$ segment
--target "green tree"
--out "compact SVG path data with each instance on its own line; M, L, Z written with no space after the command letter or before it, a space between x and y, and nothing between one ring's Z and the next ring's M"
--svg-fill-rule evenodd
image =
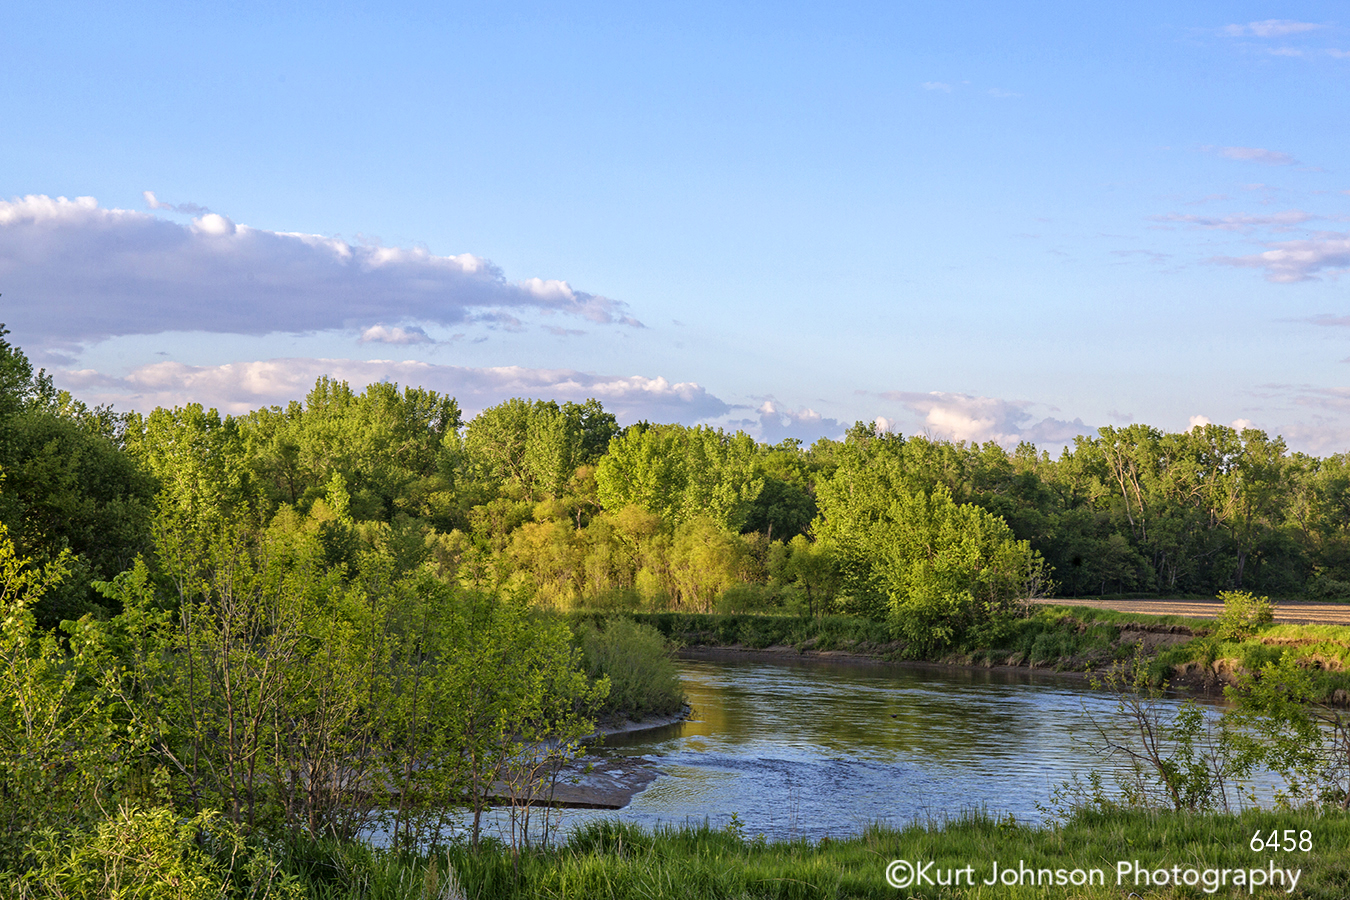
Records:
M583 404L511 399L497 406L486 409L469 423L464 450L472 471L491 485L512 487L524 499L532 501L562 495L577 467L593 462L618 432L614 417L604 411L598 401L590 400Z
M840 568L832 548L827 544L809 541L804 535L795 535L788 545L790 552L783 567L783 573L787 580L799 586L807 598L807 614L812 617L825 612L828 603L838 594L840 586Z
M915 447L899 435L881 434L861 423L853 428L837 454L838 465L831 477L817 485L821 516L814 527L817 540L838 560L842 595L850 611L889 621L917 653L946 647L970 626L1011 610L1013 601L1039 589L1044 583L1044 564L1025 540L1019 542L1002 519L971 503L957 504L945 483L935 482L934 471L944 471L958 456L940 452L924 441Z
M1249 766L1263 765L1284 777L1291 798L1316 799L1350 810L1350 713L1327 697L1312 671L1300 663L1294 652L1285 651L1277 661L1265 663L1257 672L1242 677L1236 687L1225 688L1225 694L1238 705L1230 717L1241 759Z
M341 475L351 494L352 513L356 519L388 521L399 512L428 515L450 504L446 459L457 451L461 415L455 400L430 390L387 383L372 383L359 395L345 382L323 376L302 402L262 409L240 419L239 426L255 480L272 504L288 503L304 509L322 496L334 474Z
M65 392L57 392L44 372L35 373L22 351L6 342L0 325L0 518L20 554L44 565L65 555L66 578L49 589L33 610L43 628L55 628L62 619L77 619L87 612L104 613L91 582L112 577L149 546L155 481L120 448L124 419L105 408L91 410Z
M1006 523L973 504L956 505L942 487L929 494L903 494L896 498L887 518L871 531L876 579L886 593L892 626L920 651L937 650L952 643L970 626L1011 612L1015 601L1030 595L1042 565L1026 541L1016 541Z
M670 528L679 522L705 517L734 532L741 531L765 482L756 472L757 447L752 439L740 431L730 436L718 429L672 425L630 430L610 443L609 452L600 460L595 474L600 502L607 510L618 510L633 504L657 515Z
M521 815L528 817L531 806L549 800L540 788L550 781L550 771L577 752L579 739L594 730L594 716L608 692L608 681L591 682L584 674L579 651L572 645L570 633L561 619L537 615L523 602L480 593L466 593L445 625L445 656L435 679L433 692L438 716L445 716L458 743L454 748L463 764L466 794L472 815L471 843L476 847L482 834L482 815L505 792L514 798Z
M89 617L64 625L66 647L55 632L40 629L31 609L65 576L64 555L42 567L17 554L4 526L0 523L0 870L14 866L24 845L41 828L64 833L87 826L120 787L136 748L119 726L100 679L105 651L103 631Z

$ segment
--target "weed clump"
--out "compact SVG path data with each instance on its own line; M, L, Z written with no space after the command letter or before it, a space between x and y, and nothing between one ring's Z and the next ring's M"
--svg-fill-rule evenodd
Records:
M1265 596L1258 597L1246 591L1225 591L1218 594L1225 607L1218 618L1217 634L1223 640L1240 640L1253 634L1262 627L1273 622L1274 604Z
M684 703L684 696L669 643L655 628L618 615L601 624L583 622L577 631L588 674L595 679L609 677L610 691L602 713L608 715L626 715L635 719L650 715L666 715L678 711Z

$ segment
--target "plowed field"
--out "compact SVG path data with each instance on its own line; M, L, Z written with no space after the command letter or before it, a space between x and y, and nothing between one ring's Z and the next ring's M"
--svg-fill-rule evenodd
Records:
M1216 618L1222 610L1222 602L1214 600L1147 599L1143 600L1058 599L1033 601L1039 604L1064 605L1076 605L1149 615L1174 615L1198 618ZM1275 621L1286 623L1350 625L1350 603L1285 602L1276 604Z

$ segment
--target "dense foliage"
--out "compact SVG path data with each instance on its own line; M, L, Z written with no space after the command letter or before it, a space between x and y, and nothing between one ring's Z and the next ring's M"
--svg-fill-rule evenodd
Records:
M470 810L470 843L477 845L483 809L505 799L524 818L600 715L668 713L683 703L663 635L647 625L576 617L593 611L661 616L724 613L715 626L750 647L773 642L778 630L832 623L802 640L847 633L896 655L931 656L1025 638L1024 658L1047 652L1018 601L1038 593L1230 592L1239 631L1265 622L1250 593L1350 595L1350 455L1309 458L1258 431L1208 426L1173 435L1139 425L1081 438L1060 456L888 434L859 423L842 440L762 445L741 432L641 422L623 429L599 403L510 400L465 421L455 400L426 389L320 380L304 400L230 417L195 404L138 415L90 408L52 386L0 332L0 870L40 872L79 890L97 890L94 861L122 841L175 853L185 882L243 895L281 870L260 834L343 841L378 825L398 844L438 845L453 807ZM1271 700L1259 711L1296 735L1312 726ZM1305 688L1293 663L1269 671L1267 683ZM134 886L142 875L131 860L115 876ZM79 833L67 860L52 849Z

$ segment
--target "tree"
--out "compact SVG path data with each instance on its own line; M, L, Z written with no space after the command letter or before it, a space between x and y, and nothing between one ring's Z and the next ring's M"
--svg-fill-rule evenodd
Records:
M1284 777L1293 797L1306 797L1316 789L1315 798L1350 810L1350 712L1330 701L1316 683L1313 672L1303 666L1293 652L1286 650L1277 661L1265 663L1256 673L1242 676L1237 687L1225 688L1225 694L1239 706L1231 716L1241 757L1248 766L1261 764Z
M91 410L65 392L57 392L45 372L35 374L24 353L4 340L5 329L0 325L0 518L19 554L45 565L65 555L66 578L46 591L33 610L41 627L54 628L64 619L77 619L87 612L102 614L99 595L90 587L93 581L112 577L149 545L155 482L120 446L124 419L106 408Z
M469 424L464 449L474 475L497 488L508 486L530 501L562 495L577 468L593 462L603 453L610 440L618 431L614 417L604 411L600 403L592 399L583 404L513 399L484 410Z
M808 615L813 617L826 609L826 603L839 592L840 574L837 560L829 545L811 542L803 535L795 535L789 544L790 553L784 567L784 575L790 581L800 586L807 598Z
M400 511L426 513L435 495L449 488L442 464L447 448L455 446L462 417L455 400L430 390L381 382L370 385L359 395L344 381L321 377L302 403L261 409L238 420L255 480L272 504L289 503L304 509L322 496L334 473L341 475L351 492L353 513L358 520L388 521Z
M33 394L33 371L31 363L23 352L4 338L10 331L0 322L0 421L16 413L27 405Z
M52 631L40 629L32 609L65 575L65 555L41 567L18 555L4 525L0 522L0 871L15 863L25 844L41 829L75 829L87 826L120 784L134 757L134 742L122 735L99 676L105 651L104 635L98 624L87 618L65 624L65 644Z
M892 626L917 649L925 652L949 645L972 625L1012 611L1014 601L1029 596L1042 565L1026 541L1016 541L1006 523L973 504L956 505L942 487L929 494L903 494L896 498L886 518L871 532L877 581L886 593Z
M935 463L949 458L926 446L912 450L901 436L878 434L873 426L855 425L838 454L838 466L832 476L817 487L821 516L814 527L817 542L827 547L839 564L841 594L852 611L889 621L917 653L945 647L970 626L1011 610L1013 601L1037 589L1044 580L1044 564L1026 540L1018 541L1003 520L972 503L956 504L947 485L934 482ZM910 466L916 451L920 462Z
M436 715L445 716L456 742L453 747L463 765L465 794L472 813L471 842L476 848L481 837L483 812L505 793L528 825L529 808L550 798L540 793L553 768L576 752L579 739L594 730L594 715L608 692L608 681L590 682L584 675L579 651L571 645L571 634L560 619L536 615L521 601L479 593L466 594L443 627L444 655L440 658L433 691Z
M609 451L600 461L595 472L600 501L608 511L635 505L659 516L669 529L679 522L704 517L733 532L741 532L753 503L763 489L764 479L755 473L757 449L753 439L741 432L729 435L717 429L673 425L631 430L611 441Z

